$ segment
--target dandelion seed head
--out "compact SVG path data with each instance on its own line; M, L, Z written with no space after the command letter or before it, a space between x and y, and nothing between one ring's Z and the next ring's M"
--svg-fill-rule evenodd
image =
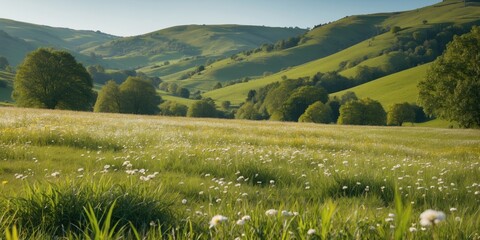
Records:
M212 228L228 220L228 218L222 215L217 215L213 216L210 222L210 228Z
M276 216L278 214L278 210L272 209L267 210L265 213L267 216Z
M440 223L441 221L445 220L446 216L442 211L437 211L430 209L425 210L420 216L420 224L423 226L429 226Z

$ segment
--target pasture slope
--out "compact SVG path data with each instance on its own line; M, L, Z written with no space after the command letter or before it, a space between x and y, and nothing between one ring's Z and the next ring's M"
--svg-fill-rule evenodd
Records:
M479 239L480 213L477 208L480 203L480 137L479 130L348 126L211 119L177 118L9 108L0 108L0 239L18 229L20 238L48 239L54 236L64 239L98 239L109 235L115 239L399 239ZM444 212L429 212L429 217L420 222L419 215L427 209Z
M319 36L326 36L331 28L337 28L349 30L340 34L336 31L331 39L319 37L317 41L322 44L329 41L336 42L339 38L356 39L357 43L349 45L344 48L338 48L334 53L324 56L320 52L318 58L299 65L290 65L273 74L266 76L259 76L245 83L241 83L208 92L203 95L218 101L230 100L233 104L238 104L244 101L249 90L258 89L272 82L281 81L283 76L293 79L312 76L319 72L339 71L343 76L353 76L358 66L382 67L396 55L392 54L383 55L403 39L411 38L414 32L419 31L435 30L442 26L456 25L468 28L473 24L478 24L480 19L480 3L470 2L465 8L463 1L447 1L423 8L402 12L382 14L351 16L312 30L305 35L311 38L305 45L311 44ZM211 76L214 72L222 72L222 65L217 68L208 69L200 76L193 79L200 81L208 81L216 78ZM416 90L416 82L408 80L403 80L399 83L391 86L407 89ZM232 72L249 72L241 67L243 63L225 63ZM356 32L354 27L361 20L365 25L366 32ZM410 75L416 74L423 75L426 68L413 68ZM253 61L256 57L264 59L268 65L268 56L259 56L251 55L244 61ZM399 26L402 30L395 34L385 30L394 26ZM394 78L400 80L401 75L393 76L376 80L378 81L390 81ZM300 45L291 49L287 49L281 52L293 52L304 47ZM408 93L404 101L416 101L412 97L415 93ZM396 89L384 87L385 94ZM192 83L184 82L188 85L197 85L200 83ZM275 52L270 54L274 56L280 54ZM378 90L370 89L373 93ZM409 74L405 71L404 76ZM386 100L386 104L391 103Z

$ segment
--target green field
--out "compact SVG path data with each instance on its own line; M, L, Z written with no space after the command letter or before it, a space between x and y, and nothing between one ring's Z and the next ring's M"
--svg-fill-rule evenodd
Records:
M0 108L0 238L5 239L6 229L10 233L17 228L21 239L232 239L430 239L479 239L480 223L480 135L478 130L395 127L367 127L229 120L157 117L9 108ZM443 211L447 218L433 226L421 227L418 215L428 209Z

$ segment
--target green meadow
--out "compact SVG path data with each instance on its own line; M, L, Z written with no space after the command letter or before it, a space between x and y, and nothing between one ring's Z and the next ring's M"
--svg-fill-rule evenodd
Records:
M103 114L1 107L0 113L0 239L480 239L480 135L478 130L411 127L368 127L253 121ZM440 215L420 224L420 214L428 209L443 211L445 218Z

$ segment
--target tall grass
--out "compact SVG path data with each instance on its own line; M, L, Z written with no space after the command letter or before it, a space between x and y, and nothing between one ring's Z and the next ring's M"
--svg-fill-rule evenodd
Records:
M8 108L0 108L0 188L0 238L12 237L14 226L20 239L95 239L98 235L104 238L147 239L427 239L435 234L438 239L475 239L479 236L480 214L478 207L480 203L480 136L477 130L340 126L270 122L266 123L230 120L174 118L82 113ZM448 214L445 220L433 228L420 226L418 216L426 209L440 210ZM210 220L218 214L229 219L210 227ZM77 138L80 145L73 144L69 139ZM41 140L50 136L56 143ZM269 209L276 210L276 214L266 214ZM42 129L48 125L53 132Z

